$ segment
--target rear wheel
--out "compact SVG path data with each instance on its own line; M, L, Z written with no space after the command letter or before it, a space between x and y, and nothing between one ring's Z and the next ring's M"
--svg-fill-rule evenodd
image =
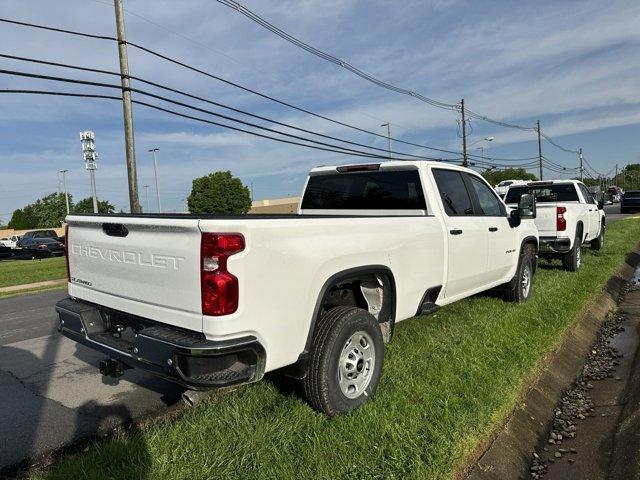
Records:
M506 285L505 298L506 300L519 303L527 300L532 295L535 256L535 252L532 245L524 245L520 255L517 269L513 279Z
M306 398L315 409L328 415L333 416L350 411L360 406L375 393L380 379L383 361L384 342L377 320L368 311L354 307L340 307L330 309L322 314L316 326L310 354L310 361L303 385Z
M562 257L562 262L564 270L569 271L576 271L580 268L582 259L581 249L582 243L582 233L580 230L576 235L574 242L574 246L571 251L566 254Z
M590 242L591 249L597 251L602 249L604 245L605 224L603 223L600 230L598 237Z

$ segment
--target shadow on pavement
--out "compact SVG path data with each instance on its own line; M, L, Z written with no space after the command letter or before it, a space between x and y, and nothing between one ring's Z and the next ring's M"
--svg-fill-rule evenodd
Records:
M152 462L142 435L138 435L134 420L164 409L180 400L183 389L171 383L136 370L127 371L121 379L104 378L98 371L97 362L101 356L56 334L0 347L0 458L0 478L9 477L34 465L48 464L51 456L78 451L78 445L86 446L88 442L102 437L115 429L119 432L106 441L101 455L94 458L89 452L87 457L78 459L77 465L84 465L83 471L74 471L68 478L78 478L84 475L114 478L145 478ZM71 467L62 460L60 467L52 470L52 476ZM99 462L92 466L87 462ZM113 469L115 474L107 474Z

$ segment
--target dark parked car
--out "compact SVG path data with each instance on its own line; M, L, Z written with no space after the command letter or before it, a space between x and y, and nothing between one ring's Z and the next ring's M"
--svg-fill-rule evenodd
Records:
M51 239L55 240L60 243L64 243L64 237L58 237L54 230L33 230L25 233L21 239L17 242L17 246L24 249L23 244L27 241L33 239Z
M60 256L64 255L64 245L60 242L51 238L30 238L30 239L21 239L21 254L28 257L35 258L41 258L55 256Z
M640 211L640 193L639 189L634 191L628 191L623 194L621 200L621 213L627 213Z
M2 243L0 243L0 259L12 257L12 250L11 248L6 246Z

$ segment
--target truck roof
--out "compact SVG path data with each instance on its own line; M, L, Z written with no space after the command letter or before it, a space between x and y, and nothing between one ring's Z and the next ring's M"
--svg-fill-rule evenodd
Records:
M385 160L385 161L361 163L354 163L335 165L324 165L315 167L311 169L310 173L335 171L340 169L344 172L352 171L373 170L379 170L401 168L409 166L413 166L417 168L421 166L433 166L444 167L464 171L469 171L468 168L442 161L427 161L420 160L416 161L402 160Z
M573 179L564 179L562 180L552 180L538 181L534 181L526 182L526 185L531 186L541 186L559 184L571 184L582 183L581 181Z

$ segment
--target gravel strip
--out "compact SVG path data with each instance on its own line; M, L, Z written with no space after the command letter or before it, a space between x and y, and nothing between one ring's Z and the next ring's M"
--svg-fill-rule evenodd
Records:
M586 362L580 375L569 390L565 393L556 407L551 429L545 446L534 452L530 468L530 474L532 479L541 479L546 473L550 465L566 457L569 463L575 463L573 456L579 454L575 448L563 448L562 444L564 440L576 438L580 431L580 423L590 417L595 417L594 405L589 395L589 391L594 388L594 383L608 378L615 378L615 371L622 356L617 349L610 345L610 340L617 334L625 330L620 325L624 320L624 314L612 314L599 331L594 345L587 355ZM627 285L622 292L623 296L630 289Z

